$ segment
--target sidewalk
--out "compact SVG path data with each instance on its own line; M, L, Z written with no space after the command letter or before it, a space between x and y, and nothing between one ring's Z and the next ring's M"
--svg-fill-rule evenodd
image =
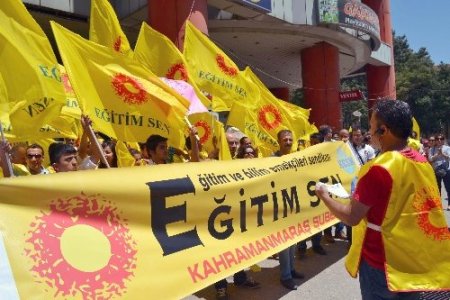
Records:
M305 280L297 281L300 285L296 291L287 290L279 282L279 274L278 261L271 259L264 260L260 263L261 271L255 273L248 271L250 275L257 281L261 283L261 288L255 290L251 290L236 288L233 284L229 284L228 291L229 299L240 299L251 300L255 299L273 300L277 299L290 300L298 299L313 300L357 300L361 299L359 287L359 281L350 277L344 267L345 256L347 252L347 242L338 239L335 244L328 244L322 243L328 254L325 256L317 255L308 249L307 258L300 260L296 260L296 270L305 274ZM202 299L211 300L215 299L215 288L211 286L183 299L185 300L193 300ZM447 193L443 192L442 202L444 209L447 208ZM450 228L450 211L445 211L447 222ZM232 283L232 277L226 279Z

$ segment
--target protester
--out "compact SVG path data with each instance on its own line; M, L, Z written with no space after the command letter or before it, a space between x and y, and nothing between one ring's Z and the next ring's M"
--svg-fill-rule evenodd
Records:
M344 142L348 142L350 135L349 131L346 129L341 129L339 132L339 140L343 141Z
M77 150L72 144L56 143L52 143L49 147L49 151L50 163L55 172L62 172L77 171L78 167L77 156Z
M288 289L293 290L297 290L298 284L292 278L300 279L304 279L304 275L300 273L295 270L295 260L294 256L296 247L297 246L293 245L281 251L278 255L279 257L281 278L280 279L281 284ZM279 150L274 153L273 156L282 156L291 153L293 144L293 136L291 130L280 130L277 135L277 139L279 146Z
M27 145L23 143L19 143L17 144L13 145L10 151L11 162L15 164L19 164L26 165L26 149Z
M312 250L316 253L320 255L327 255L327 254L326 250L322 247L321 242L322 236L322 232L319 232L311 236ZM314 133L310 135L310 142L311 146L321 143L325 140L322 134L318 133ZM299 260L300 259L302 259L306 257L307 245L306 240L304 240L298 243Z
M427 220L432 218L437 224L446 224L442 210L436 184L431 166L427 162L418 152L407 147L407 141L412 129L412 115L408 104L402 101L383 100L376 103L371 117L370 124L373 143L381 150L380 155L360 169L358 185L350 203L344 204L331 198L325 186L316 185L316 193L324 202L334 215L349 225L356 226L353 237L354 241L347 258L346 266L352 276L356 276L359 270L360 287L363 300L374 299L418 299L420 290L444 288L450 287L450 277L448 277L449 233L446 226L431 232L424 227L421 217L425 213ZM437 205L422 205L431 201Z
M445 138L443 134L439 134L435 136L435 146L430 149L428 158L433 167L434 172L436 177L439 190L441 193L441 182L443 182L447 193L450 193L450 147L445 144ZM450 201L449 199L447 210L450 210Z

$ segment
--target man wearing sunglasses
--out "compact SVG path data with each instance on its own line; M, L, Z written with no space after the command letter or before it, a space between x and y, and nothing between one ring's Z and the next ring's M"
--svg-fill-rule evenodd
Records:
M42 165L44 153L43 148L37 144L33 144L26 147L25 161L25 165L14 163L12 163L12 168L13 174L10 173L7 163L7 156L10 155L11 145L6 140L0 142L0 166L2 169L4 177L17 176L32 175L45 174L49 174L49 171L45 168Z
M45 168L42 165L44 155L44 151L42 147L40 145L36 144L32 144L27 147L26 152L26 166L31 175L48 174L49 174L49 171Z

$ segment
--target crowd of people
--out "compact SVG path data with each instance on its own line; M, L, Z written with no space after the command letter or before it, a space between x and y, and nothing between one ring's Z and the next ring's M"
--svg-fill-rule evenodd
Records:
M430 161L440 191L442 181L446 189L450 192L450 147L446 145L444 134L436 134L421 140L422 144L411 141L411 128L406 120L410 115L409 109L405 103L400 101L389 101L399 103L397 108L392 108L390 103L380 105L372 116L370 133L357 126L351 130L342 129L333 131L329 125L320 125L319 132L311 134L308 140L301 139L294 143L293 133L286 129L279 131L277 137L279 148L272 156L282 156L321 143L333 142L339 140L348 143L353 149L357 160L363 166L387 152L397 151L409 159L419 162ZM362 255L363 259L359 270L363 299L370 299L370 288L383 289L384 293L391 293L385 285L373 287L367 275L371 269L383 272L386 260L381 241L380 228L390 195L386 192L393 183L385 180L391 176L382 168L377 172L369 172L352 185L353 198L352 202L353 206L349 208L332 200L326 190L317 189L317 194L337 217L345 222L335 225L334 232L331 227L311 237L312 251L319 255L327 255L327 251L322 247L322 242L334 243L335 239L348 240L349 247L352 243L352 226L358 225L364 217L368 216L369 222L376 230L369 230L367 236L369 240L364 243ZM4 177L45 174L102 168L115 168L119 166L116 150L116 141L103 137L89 135L90 119L83 116L82 121L84 132L79 141L67 140L55 141L46 149L37 144L16 143L12 145L5 140L0 143L0 159ZM129 155L134 158L134 166L149 166L174 162L195 162L218 159L220 150L215 146L213 151L205 154L198 139L196 129L192 127L186 140L186 148L181 150L170 147L167 138L157 135L150 135L146 142L138 145L139 149L128 146ZM280 284L290 290L295 290L304 275L294 268L295 257L305 259L307 247L306 241L302 241L297 244L287 248L274 257L280 261ZM230 127L225 133L232 159L249 159L261 157L258 149L250 138L234 127ZM261 286L243 270L234 274L234 285L245 288L258 288ZM227 281L223 279L215 284L218 299L228 299ZM389 110L403 110L403 120L392 120ZM48 152L50 165L45 167L42 160ZM379 198L386 199L382 207L375 202ZM373 249L380 251L374 255ZM373 181L380 184L374 187ZM100 140L100 147L95 145ZM369 182L364 178L371 177ZM446 210L450 210L450 202Z

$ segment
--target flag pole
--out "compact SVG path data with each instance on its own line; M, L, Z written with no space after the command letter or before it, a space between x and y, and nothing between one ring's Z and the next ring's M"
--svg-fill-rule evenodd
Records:
M98 153L99 153L101 162L107 167L105 168L110 168L110 166L104 154L104 152L92 128L91 123L89 118L87 116L87 120L82 118L84 124L83 128L87 129L87 132L89 140L94 144L93 146L97 149Z
M184 120L190 129L194 126L192 125L187 117L188 116L184 116ZM197 132L195 135L195 137L198 143L199 141L200 143L200 139Z
M6 151L4 159L6 160L7 168L8 166L9 176L4 176L7 177L13 177L14 175L12 165L10 158L10 157ZM4 135L3 126L3 125L0 121L0 125L1 139L3 143L5 143L7 142L5 137Z

